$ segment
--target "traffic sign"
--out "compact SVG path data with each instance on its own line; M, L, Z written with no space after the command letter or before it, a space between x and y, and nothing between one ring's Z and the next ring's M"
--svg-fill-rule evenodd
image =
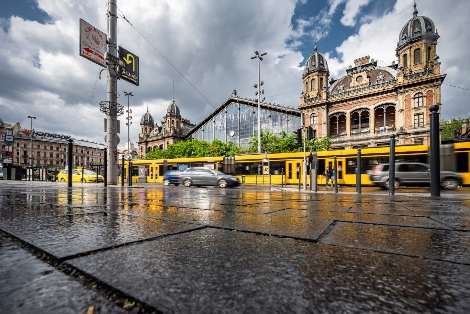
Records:
M139 86L139 57L120 46L119 47L119 59L123 60L125 64L121 72L121 78L135 85Z

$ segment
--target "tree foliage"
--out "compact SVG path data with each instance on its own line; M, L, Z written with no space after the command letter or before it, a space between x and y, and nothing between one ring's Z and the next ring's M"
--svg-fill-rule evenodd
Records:
M299 148L296 144L296 135L292 133L288 135L285 131L282 131L280 135L278 136L270 132L265 132L261 131L261 152L276 153L283 153L296 152L303 151L303 146ZM322 151L330 149L330 137L325 137L320 139L316 138L311 139L306 141L306 151ZM258 153L258 138L256 134L252 135L248 141L249 145L245 152L248 153Z
M234 143L230 142L226 144L217 139L210 143L204 140L193 139L179 142L174 144L170 144L166 150L161 150L157 148L146 154L145 159L167 159L178 158L201 157L230 156L233 156L240 152L239 148Z
M467 119L459 118L452 118L449 120L443 120L441 123L442 130L441 135L441 140L450 140L455 139L457 134L460 134L463 125L467 123Z

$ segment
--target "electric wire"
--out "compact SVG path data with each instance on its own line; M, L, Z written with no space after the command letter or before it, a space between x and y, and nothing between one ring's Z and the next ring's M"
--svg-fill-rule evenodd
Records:
M124 15L118 6L118 8L117 9L122 18L147 42L153 49L173 67L175 71L176 71L194 88L211 106L215 109L217 109L209 100L206 96L203 95L201 91L199 91L195 85L189 81L189 79L185 77L183 73L164 55L149 41L149 39L140 32Z
M84 133L84 130L86 126L89 113L90 109L94 96L94 95L96 88L97 82L101 72L101 68L100 71L97 77L96 77L93 90L89 105L88 104L87 113L85 116L85 121L83 127L81 136L83 137Z

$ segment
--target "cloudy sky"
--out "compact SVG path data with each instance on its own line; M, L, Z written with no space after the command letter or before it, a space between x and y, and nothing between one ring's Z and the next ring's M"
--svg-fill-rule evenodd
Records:
M150 0L128 1L117 0L118 12L118 44L138 55L140 59L140 86L135 86L122 80L118 81L119 103L128 106L124 91L135 94L129 99L133 117L130 132L131 141L137 141L141 116L148 110L159 125L172 99L174 83L174 98L184 117L197 124L228 98L235 88L241 97L255 98L253 85L257 80L258 60L250 60L255 50L268 53L261 63L261 78L264 82L266 100L283 106L298 107L301 90L303 65L313 51L313 42L317 40L318 50L327 56L331 76L336 79L345 75L345 70L357 58L369 55L384 66L396 61L395 50L400 30L412 16L413 0L236 0ZM107 34L107 0L2 0L0 16L0 65L2 76L0 87L0 117L6 122L19 122L23 128L30 128L29 114L38 118L32 122L34 130L70 135L75 138L104 143L103 113L99 111L99 102L106 99L106 72L98 79L101 67L79 55L79 20L81 18ZM470 35L468 24L470 4L467 0L417 0L418 15L431 17L440 35L437 50L441 63L441 72L448 74L442 87L442 118L470 118ZM127 139L125 121L121 116L121 146Z

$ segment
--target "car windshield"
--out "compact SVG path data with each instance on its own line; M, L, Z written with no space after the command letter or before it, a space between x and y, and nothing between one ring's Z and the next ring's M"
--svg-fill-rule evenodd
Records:
M211 171L215 173L213 174L220 175L224 175L224 173L218 170L213 170Z
M84 175L85 174L92 175L96 175L97 173L91 170L88 170L87 169L83 170Z

